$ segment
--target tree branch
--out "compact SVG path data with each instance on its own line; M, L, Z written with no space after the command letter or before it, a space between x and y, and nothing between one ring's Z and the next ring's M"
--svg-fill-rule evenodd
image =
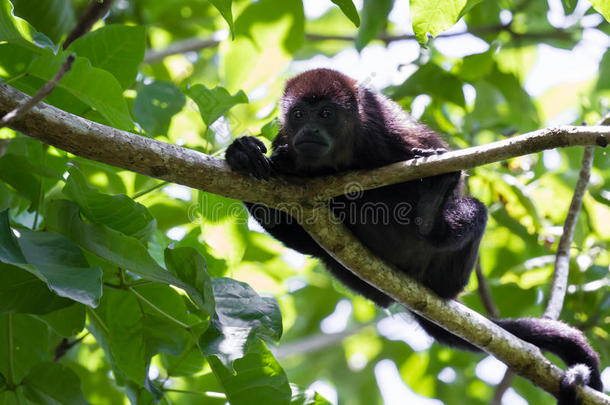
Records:
M354 171L339 175L307 179L279 177L265 182L231 171L223 159L213 157L194 150L184 148L99 124L66 112L44 103L39 103L22 117L10 123L10 127L43 142L82 157L94 160L149 176L228 197L263 204L288 211L287 204L295 204L302 208L311 208L315 205L326 202L330 197L345 194L346 185L357 184L360 189L365 190L443 173L466 169L539 151L558 147L591 145L606 146L610 137L610 128L602 126L578 127L568 126L543 129L486 145L448 152L442 155L405 161L368 171ZM29 99L27 95L4 83L0 83L0 115L8 112Z
M216 46L221 42L220 40L210 39L191 38L184 40L175 42L163 49L156 51L149 48L146 52L142 63L152 63L157 62L170 55L181 54L188 52L199 51L199 50Z
M562 309L567 289L569 272L570 258L570 250L572 243L577 220L582 207L583 199L589 182L591 170L593 165L594 149L591 145L584 148L581 168L579 174L579 178L577 182L564 224L562 235L559 242L556 255L554 274L549 299L543 317L553 319L558 319ZM600 121L597 125L605 125L610 119L610 113Z
M115 0L103 0L103 4L96 0L92 0L84 14L80 18L76 25L68 35L62 46L64 50L76 39L89 32L95 23L105 15L114 1Z
M568 39L572 37L572 33L563 29L557 29L548 31L517 33L508 25L497 24L493 25L473 28L472 30L457 32L441 33L436 38L448 38L457 37L469 34L476 35L484 35L502 32L508 32L515 37L522 39L534 39L538 40L547 39ZM197 51L218 45L221 41L212 39L202 39L197 37L174 42L166 48L158 51L151 50L147 50L143 63L153 63L163 59L167 56L189 52ZM305 33L305 39L312 41L326 41L333 40L337 41L354 42L357 36L343 35L329 35L313 33ZM394 35L383 34L375 39L387 44L398 41L407 40L416 40L416 36L412 34Z
M229 197L261 203L286 210L285 201L299 204L305 219L301 224L335 257L349 268L357 271L359 276L410 308L497 357L518 373L551 393L557 393L562 371L547 360L536 347L520 340L479 314L454 301L444 301L399 271L383 262L364 247L345 227L334 219L327 206L319 203L324 196L342 194L347 180L356 181L366 189L467 168L559 146L590 145L606 146L610 137L610 127L561 127L542 130L483 146L450 152L437 157L420 159L395 164L368 172L350 173L339 176L290 183L284 179L274 179L268 182L260 181L230 171L224 161L198 152L150 139L95 123L40 102L20 118L12 121L10 127L30 136L74 154L154 177ZM7 112L27 100L28 96L5 84L0 82L0 114ZM610 397L586 387L581 389L585 405L602 404L610 405ZM330 192L324 192L323 185L330 188Z
M551 394L558 394L559 382L563 375L563 371L545 358L537 347L521 340L476 312L453 300L444 301L426 288L392 266L384 262L367 249L343 224L338 222L327 207L317 208L311 213L313 220L301 224L320 246L347 268L352 270L357 276L381 289L397 301L423 316L501 360L515 372ZM580 388L584 405L601 404L610 405L610 397L588 387Z
M44 84L33 96L17 107L4 115L0 120L0 128L4 127L11 121L19 118L50 94L64 75L71 69L72 64L75 59L75 55L70 54L67 59L62 65L55 75L53 76L51 80Z

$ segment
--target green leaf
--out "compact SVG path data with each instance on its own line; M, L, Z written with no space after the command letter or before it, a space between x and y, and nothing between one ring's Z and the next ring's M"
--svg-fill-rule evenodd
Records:
M452 26L467 12L475 5L482 1L480 0L440 0L432 2L425 0L411 0L410 5L410 9L413 22L413 27L417 40L422 44L426 43L428 34L434 37Z
M67 52L74 52L79 56L87 58L93 67L103 69L113 74L123 89L129 88L136 78L138 68L144 57L146 45L145 26L129 26L113 24L95 30L77 39L68 47Z
M289 403L291 398L291 390L285 373L277 361L261 341L257 340L246 356L234 362L234 370L226 368L221 361L214 356L209 356L208 360L216 377L225 390L228 399L231 405L249 405L253 404L278 405L285 405Z
M216 355L228 368L237 359L244 357L252 348L257 346L259 338L273 343L280 339L282 332L281 312L277 303L273 298L261 297L247 284L228 278L219 278L213 280L214 295L216 303L215 315L209 328L199 341L199 345L204 355Z
M48 287L47 284L31 273L16 266L10 265L0 262L0 313L12 313L17 312L35 314L43 314L75 304L72 300L60 297L52 292Z
M369 0L363 2L363 7L361 12L362 16L362 23L359 29L355 43L356 49L360 51L372 40L376 38L383 30L387 22L387 18L393 6L393 0Z
M221 14L229 26L233 40L235 36L234 29L234 24L232 10L232 0L208 0Z
M190 337L187 331L173 322L163 317L147 303L140 302L136 296L128 291L118 291L108 289L105 293L99 308L95 311L106 327L108 347L115 362L122 372L140 385L144 383L147 368L150 358L160 352L167 353L176 356L182 353L185 349ZM187 311L183 301L178 293L169 287L157 284L153 284L136 288L137 292L163 311L176 319L185 322Z
M112 74L102 69L92 67L88 59L81 57L77 57L73 64L71 69L58 83L57 87L65 90L78 99L96 110L113 126L118 129L129 130L133 129L133 123L125 100L122 94L122 89L119 83ZM49 82L65 61L65 56L42 55L32 62L27 73Z
M357 10L354 5L352 0L330 0L338 6L345 15L347 17L351 20L356 27L360 27L360 18Z
M299 0L260 0L256 2L249 2L246 7L236 20L235 25L235 39L227 49L221 49L221 56L220 65L224 86L231 91L242 89L249 91L272 80L276 80L293 58L292 55L302 47L304 42L304 18L303 2ZM263 15L265 20L260 20Z
M170 284L185 290L189 296L198 307L204 311L209 305L201 293L191 286L175 277L159 265L150 255L145 246L136 239L102 225L85 223L80 217L78 206L66 200L49 201L46 210L48 227L64 235L92 253L120 267L128 270L148 280L159 282L165 284Z
M165 249L165 263L168 270L179 279L196 289L204 297L206 304L205 312L208 314L214 313L214 294L211 279L207 273L205 260L201 254L193 248L189 247L182 247L173 249Z
M461 81L455 76L445 71L437 65L433 63L429 63L421 67L402 84L400 85L388 88L387 91L392 98L399 100L408 96L414 97L421 94L427 94L431 97L452 102L463 107L465 104Z
M609 0L591 0L591 3L594 9L600 13L609 23L610 21L610 2L607 1Z
M304 390L293 384L290 384L292 392L292 397L289 405L329 405L332 404L316 392L310 389Z
M202 118L207 127L213 124L217 119L226 114L229 109L238 104L248 103L248 99L245 93L241 90L232 96L225 88L220 87L216 87L210 90L201 84L197 84L189 88L184 92L197 104Z
M182 92L172 83L157 81L151 83L142 85L138 88L138 92L132 108L133 113L136 120L149 135L166 135L173 116L179 112L184 106L186 102L186 98Z
M89 404L84 397L80 387L80 381L77 375L70 368L54 362L46 362L35 365L23 382L25 394L27 398L37 404L44 405L76 405Z
M11 349L12 362L13 370L12 370L14 381L19 382L26 376L34 365L42 361L50 360L48 328L44 323L29 316L24 314L11 314L13 315L1 314L0 319L0 349L0 374L4 375L8 375L9 349ZM12 345L9 345L8 335L9 323L12 334Z
M37 174L47 177L52 177L53 174L43 170L41 166L32 165L29 161L22 156L11 153L8 153L0 158L0 179L11 185L20 195L31 202L30 209L38 209L38 205L40 201L40 193L41 189L39 176Z
M92 222L105 225L126 235L131 236L143 242L149 241L156 228L156 222L145 206L135 202L125 194L111 195L101 193L94 188L89 186L85 177L78 168L73 166L69 170L69 176L63 189L63 193L79 205L82 213Z
M265 124L261 129L261 136L269 140L273 140L277 135L278 134L281 127L280 120L276 118L271 121Z
M20 237L16 238L10 227L8 215L8 209L0 213L0 240L3 246L0 250L0 261L17 266L31 273L43 281L47 283L48 287L61 296L66 297L90 306L97 306L101 293L101 279L102 271L98 267L90 268L80 249L65 237L51 232L34 232L23 229L19 230Z
M482 53L469 55L463 58L460 66L458 72L459 77L466 81L473 82L483 78L490 72L494 65L494 54L497 48L496 46L492 46L488 51Z
M43 34L38 32L26 21L13 15L13 7L9 0L0 0L0 42L5 41L28 49L41 54L44 48L48 48L57 53L58 48L50 39Z
M57 332L61 336L66 338L71 337L79 333L84 328L86 315L85 306L75 303L74 305L41 315L37 315L36 318L42 320Z
M39 31L48 36L53 42L58 43L63 35L69 32L75 23L74 11L71 4L70 0L49 0L33 3L29 0L10 0L14 6L14 14L26 20Z

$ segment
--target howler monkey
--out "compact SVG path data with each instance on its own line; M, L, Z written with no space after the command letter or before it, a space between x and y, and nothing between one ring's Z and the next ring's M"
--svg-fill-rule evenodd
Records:
M371 169L400 161L439 154L448 150L448 145L432 130L408 116L396 103L361 86L354 80L336 71L325 69L316 69L301 74L287 81L281 104L281 129L273 142L271 158L265 156L266 146L255 137L237 138L226 151L226 160L232 169L263 180L277 173L303 177L311 177L357 169ZM478 247L486 225L487 215L485 206L476 199L461 196L461 172L454 172L345 195L332 199L330 205L332 211L362 243L378 256L420 282L445 299L455 298L466 286L477 255ZM574 385L583 382L598 390L602 388L597 354L589 345L581 332L559 321L533 318L495 319L495 323L521 338L558 355L571 368L562 381L558 404L566 405L576 403ZM393 302L391 298L344 267L319 246L289 214L260 205L245 202L249 212L273 236L297 251L320 258L333 275L349 287L384 308ZM413 314L425 331L441 343L464 349L476 351L476 347L417 314Z

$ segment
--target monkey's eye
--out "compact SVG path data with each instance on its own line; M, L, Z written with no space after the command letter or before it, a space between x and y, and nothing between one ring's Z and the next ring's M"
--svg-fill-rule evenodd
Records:
M325 118L323 119L330 118L332 115L332 110L328 108L323 108L320 112L319 114L321 118Z
M299 120L303 118L304 116L303 110L297 109L292 112L292 117L295 119Z

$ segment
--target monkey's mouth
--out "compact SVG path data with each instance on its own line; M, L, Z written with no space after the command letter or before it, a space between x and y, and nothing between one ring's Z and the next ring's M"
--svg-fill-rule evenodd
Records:
M311 146L316 147L314 146L321 147L329 147L328 143L325 142L320 140L312 139L302 139L304 140L300 140L295 143L295 146L300 147L306 146L305 147Z

